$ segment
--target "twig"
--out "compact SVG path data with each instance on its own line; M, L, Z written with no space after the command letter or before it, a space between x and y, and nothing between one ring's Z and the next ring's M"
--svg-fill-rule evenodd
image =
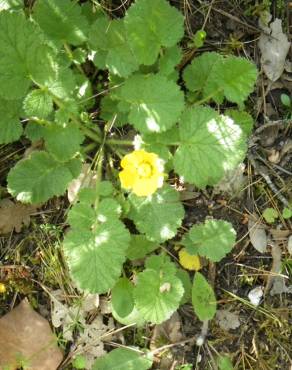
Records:
M268 174L266 172L264 167L257 164L257 163L253 157L249 156L250 163L251 163L257 173L263 177L267 184L270 188L274 194L282 203L285 207L289 207L289 203L287 199L281 194L280 190L277 189L276 185L274 185Z

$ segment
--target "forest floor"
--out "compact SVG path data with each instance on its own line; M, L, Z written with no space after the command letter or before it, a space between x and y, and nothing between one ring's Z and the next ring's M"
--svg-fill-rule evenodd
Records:
M273 19L282 19L283 30L288 36L292 37L292 8L290 2L241 0L213 1L173 0L172 4L178 7L185 15L187 36L191 37L198 29L204 29L208 35L202 51L215 51L246 57L256 63L260 72L256 88L248 103L248 109L255 120L255 127L249 142L249 150L242 171L236 175L239 182L245 181L244 189L237 192L236 184L230 180L224 187L199 191L193 188L184 203L186 211L185 226L189 226L210 216L230 221L237 232L237 243L232 252L216 266L207 264L203 267L212 282L217 296L219 312L208 328L207 339L202 346L196 346L196 339L201 330L201 323L195 318L191 305L186 304L165 324L157 326L150 325L139 328L124 328L113 320L107 302L108 296L99 297L104 325L112 326L113 336L102 344L108 351L117 343L123 346L134 345L144 348L161 349L157 352L154 368L170 370L211 369L229 370L228 365L217 365L217 355L226 355L231 359L234 369L287 370L292 369L292 247L290 238L290 254L288 248L288 241L292 231L292 218L284 217L283 211L292 200L292 129L291 122L292 108L284 105L281 96L285 94L292 97L292 55L288 53L286 66L279 79L273 83L268 79L261 66L258 42L260 34L259 20L266 10L271 13ZM0 281L6 285L6 293L0 293L0 317L9 311L26 296L37 311L50 322L62 319L69 313L74 316L77 301L82 300L70 279L62 254L61 244L63 236L65 214L70 206L66 197L53 199L35 212L25 228L0 236ZM64 336L63 325L55 329L65 356L60 369L73 369L72 358L77 349L82 353L75 340L79 322L71 318ZM6 174L26 149L23 142L0 147L0 180L4 190ZM262 251L256 249L257 241L252 239L249 233L248 216L253 213L259 215L262 229L268 240ZM100 1L108 10L118 17L125 11L120 1ZM254 295L258 294L259 305L252 304L248 294L255 288ZM276 210L276 217L262 216L267 208ZM56 309L52 304L54 297L59 297L63 304ZM185 61L190 61L193 56L192 50L185 50ZM131 1L125 1L124 6L128 7Z

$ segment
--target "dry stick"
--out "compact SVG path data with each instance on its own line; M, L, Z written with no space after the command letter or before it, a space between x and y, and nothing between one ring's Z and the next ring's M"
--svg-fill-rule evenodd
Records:
M264 292L265 295L269 292L276 277L280 277L283 278L283 275L280 275L281 269L281 258L282 252L281 248L277 242L276 242L272 244L272 246L271 253L273 261L271 270L267 280L266 286Z
M260 32L262 31L258 28L254 26L242 21L238 18L236 16L232 15L225 11L221 9L218 9L213 7L213 11L217 12L224 16L225 16L246 27L249 28L255 32Z
M249 158L249 159L256 172L262 176L274 194L282 203L285 207L289 207L289 203L287 199L284 197L273 183L269 176L265 171L265 168L262 166L258 165L254 158L253 159L250 155Z

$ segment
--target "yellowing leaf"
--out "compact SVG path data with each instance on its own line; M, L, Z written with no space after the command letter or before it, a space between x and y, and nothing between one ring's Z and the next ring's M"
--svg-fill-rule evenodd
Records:
M185 269L197 271L201 269L201 265L199 256L189 254L185 248L184 248L179 251L179 259L180 263Z

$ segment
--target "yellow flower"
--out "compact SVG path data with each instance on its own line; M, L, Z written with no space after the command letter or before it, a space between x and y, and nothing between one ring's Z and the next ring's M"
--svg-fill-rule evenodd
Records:
M138 196L147 196L153 194L157 189L163 185L163 161L154 153L150 153L143 150L136 150L131 153L125 155L121 162L122 171L118 174L121 182L121 186L126 189L130 190Z
M6 288L4 284L2 283L0 283L0 294L3 293L7 292L6 291Z
M195 255L191 255L187 252L185 248L184 248L179 251L179 259L180 263L185 269L198 271L199 270L201 269L201 265L199 256Z

